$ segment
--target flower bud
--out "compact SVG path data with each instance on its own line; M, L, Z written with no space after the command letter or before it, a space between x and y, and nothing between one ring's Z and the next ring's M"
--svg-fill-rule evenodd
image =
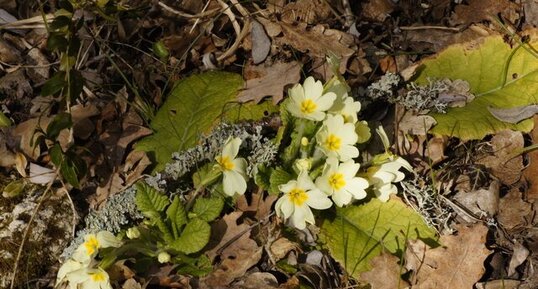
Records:
M136 239L140 237L140 232L138 228L136 227L132 227L127 230L126 234L129 239Z
M304 158L300 159L297 159L294 164L295 168L298 172L304 171L306 172L310 171L310 170L312 166L312 159L308 158Z
M157 258L160 263L166 263L170 261L171 259L171 257L169 253L163 251L159 253Z
M308 147L309 142L308 138L304 137L302 137L301 140L301 145L306 147L307 145Z

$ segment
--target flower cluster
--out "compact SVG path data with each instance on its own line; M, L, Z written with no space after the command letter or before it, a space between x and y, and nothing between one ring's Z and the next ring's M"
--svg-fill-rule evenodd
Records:
M280 185L279 189L283 194L277 202L275 207L277 215L288 221L290 225L303 230L307 223L314 224L314 219L311 208L321 210L330 208L334 204L339 207L345 206L356 200L365 199L368 187L381 201L387 201L390 194L397 192L394 182L399 182L404 178L404 174L399 171L402 167L411 171L410 165L403 159L392 155L388 150L388 139L382 129L378 130L386 149L383 160L372 164L368 169L366 174L359 176L361 165L355 161L359 155L359 150L356 146L359 140L363 140L369 137L357 133L364 133L363 125L358 119L358 113L361 108L361 104L348 95L348 89L346 85L335 78L325 85L309 76L302 85L298 84L289 90L290 99L286 107L289 113L296 118L298 123L302 121L313 122L317 128L311 138L303 136L301 140L301 154L294 164L294 168L297 173L297 178ZM304 132L304 127L296 126L297 134ZM316 165L320 170L312 168Z
M75 289L77 288L88 289L112 289L107 272L101 267L95 259L100 248L116 247L120 247L123 243L111 233L107 231L101 231L95 234L88 234L84 237L85 241L77 248L70 259L66 260L60 268L57 275L56 286L67 281L70 288Z

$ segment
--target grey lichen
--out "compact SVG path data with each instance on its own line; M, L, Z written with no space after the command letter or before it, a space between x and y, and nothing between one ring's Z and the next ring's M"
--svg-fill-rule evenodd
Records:
M401 81L401 77L397 74L391 73L389 72L384 75L377 81L368 86L367 90L367 94L370 98L375 99L385 99L389 100L393 99L397 89Z
M74 251L83 241L84 236L90 233L95 233L99 231L104 230L114 233L118 233L127 225L143 218L143 216L138 210L135 203L135 199L136 191L134 187L131 187L122 192L111 196L102 208L98 210L92 210L85 218L85 228L77 232L77 236L64 251L61 256L64 259L69 258Z

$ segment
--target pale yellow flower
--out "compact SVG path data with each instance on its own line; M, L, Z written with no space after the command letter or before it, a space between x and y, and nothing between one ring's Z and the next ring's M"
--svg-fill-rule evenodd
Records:
M344 119L345 123L351 123L355 124L358 120L358 112L360 111L361 107L361 103L357 101L356 101L351 97L346 97L343 101L342 107L341 109L334 112L334 114L339 114L340 116L341 114Z
M358 157L360 151L355 147L358 137L355 131L355 125L351 123L344 123L344 118L340 115L328 115L326 120L324 122L322 127L316 136L317 143L319 147L325 154L329 158L333 157L343 162L350 160L350 159Z
M337 159L333 158L327 159L327 161L322 175L316 179L316 186L331 197L335 204L340 207L349 204L354 199L361 199L365 198L367 194L365 190L369 185L368 181L364 178L358 177L356 175L360 167L360 165L351 160L344 163L339 163Z
M65 279L66 275L70 273L78 270L84 268L85 268L89 265L70 259L67 260L67 261L63 263L59 270L57 274L56 282L56 286L65 281ZM76 288L76 284L70 285L71 288Z
M247 180L246 171L247 163L244 158L236 158L242 141L240 138L234 138L230 137L226 142L223 149L222 154L216 157L217 164L223 174L223 187L224 193L230 196L237 194L243 195L247 188Z
M66 276L70 286L76 286L70 288L87 289L113 289L109 281L109 276L106 271L100 268L81 268L81 269L68 273Z
M325 117L326 111L332 106L337 94L332 92L323 93L323 84L319 81L315 81L313 77L309 77L305 80L304 85L297 84L289 90L288 94L289 94L291 100L287 106L287 110L293 115L299 118L303 118L315 121L322 121Z
M77 248L73 254L73 259L80 262L87 262L91 259L98 253L98 249L102 248L113 247L117 247L121 246L122 242L111 233L107 231L101 231L96 234L87 234L84 238L85 241Z
M279 186L280 191L285 194L277 200L275 207L277 215L285 220L289 219L290 225L302 230L306 227L306 223L314 224L315 222L313 214L310 208L319 209L326 209L332 206L332 203L326 194L325 194L318 189L308 175L308 173L303 171L299 175L297 180L293 180L283 185Z
M171 258L170 254L166 252L160 252L157 257L160 264L161 263L166 263L170 262Z

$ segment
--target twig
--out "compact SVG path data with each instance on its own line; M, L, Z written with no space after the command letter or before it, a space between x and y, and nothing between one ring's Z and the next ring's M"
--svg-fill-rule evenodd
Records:
M246 18L243 28L236 38L236 39L232 46L221 55L217 58L217 61L221 61L227 58L233 54L238 48L243 38L248 34L250 26L250 20Z
M191 28L189 32L190 35L194 30L195 28L198 24L200 20L200 18L197 18ZM208 6L209 6L210 0L207 0L207 1L202 10L201 13L204 13ZM216 12L216 9L215 10Z
M400 26L399 28L402 30L412 31L415 30L426 30L430 29L441 30L450 31L459 32L463 29L455 27L437 26Z
M355 17L351 8L351 4L350 6L349 0L342 0L342 4L344 8L345 12L344 19L345 17L345 26L347 27L351 27L353 24L355 20Z
M176 10L160 1L158 3L159 7L160 6L165 10L169 12L177 15L181 17L192 19L196 18L200 18L212 15L220 9L214 9L196 14L190 14Z
M230 0L230 1L236 9L240 12L243 17L249 17L250 15L250 13L237 1L239 0Z
M221 0L217 0L220 5L224 8L223 13L227 15L231 22L237 36L238 38L241 33L241 28L236 18L234 13L231 10L229 5L223 1Z

